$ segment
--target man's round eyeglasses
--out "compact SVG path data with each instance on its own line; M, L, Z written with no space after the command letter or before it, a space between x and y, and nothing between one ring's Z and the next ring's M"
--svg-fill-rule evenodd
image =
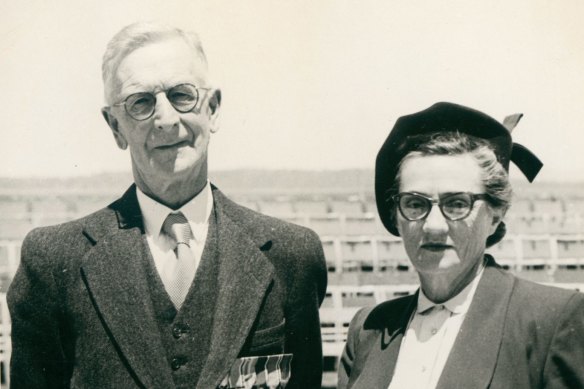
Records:
M392 199L397 206L401 214L406 220L413 221L417 221L425 219L429 214L434 204L437 204L441 212L445 218L451 221L456 221L464 219L472 212L475 200L486 200L490 197L486 194L476 194L464 192L447 194L442 196L437 200L415 192L403 192L392 196Z
M112 105L117 106L124 105L125 109L129 116L138 121L142 121L148 119L154 114L156 105L156 94L149 92L140 92L129 95L124 101ZM178 112L185 113L192 111L195 107L199 99L199 90L209 90L212 88L205 88L197 87L191 84L186 83L174 86L171 88L163 91L171 104Z

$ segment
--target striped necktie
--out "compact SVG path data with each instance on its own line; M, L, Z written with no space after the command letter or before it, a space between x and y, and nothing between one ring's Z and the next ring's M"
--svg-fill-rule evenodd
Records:
M196 270L196 259L189 245L190 240L192 236L192 232L187 220L181 212L170 213L165 220L163 224L162 230L177 243L174 249L176 256L176 262L167 264L170 266L169 277L164 283L166 289L173 303L177 309L180 309L183 303L193 281Z

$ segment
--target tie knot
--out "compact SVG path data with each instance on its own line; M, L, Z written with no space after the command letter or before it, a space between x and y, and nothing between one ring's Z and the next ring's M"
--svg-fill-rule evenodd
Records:
M176 241L177 245L182 243L188 246L192 233L190 226L185 216L180 212L175 213L170 213L165 220L163 224L162 229L165 233Z

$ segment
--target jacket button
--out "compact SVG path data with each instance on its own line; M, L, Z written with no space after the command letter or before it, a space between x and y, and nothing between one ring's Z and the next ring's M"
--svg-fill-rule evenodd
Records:
M171 367L173 371L175 371L179 369L185 364L185 360L184 359L179 357L176 357L171 360Z
M175 339L178 339L182 336L183 332L181 328L179 326L175 325L172 330L172 334Z

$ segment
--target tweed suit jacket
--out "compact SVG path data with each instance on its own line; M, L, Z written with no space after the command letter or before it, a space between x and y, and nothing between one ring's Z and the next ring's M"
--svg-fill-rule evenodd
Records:
M491 256L481 279L470 307L437 385L438 389L472 389L476 388L507 389L561 388L569 389L584 388L584 294L541 285L519 279L497 266ZM339 389L387 388L391 382L401 343L411 315L416 308L417 294L385 302L374 307L363 309L357 313L350 325L348 340L339 365Z
M144 260L144 228L134 185L122 197L106 208L84 218L56 226L35 229L24 239L21 264L8 292L8 303L12 318L12 334L11 385L16 388L172 388L174 383L155 319L146 276L140 262ZM219 259L217 305L207 308L214 315L207 356L192 355L202 367L198 380L191 386L201 389L215 388L229 371L237 358L280 353L293 353L292 372L288 388L319 388L322 374L322 354L318 310L326 290L326 267L320 240L313 231L262 215L233 203L216 188L212 187L217 224ZM196 312L192 312L191 321L196 323Z

